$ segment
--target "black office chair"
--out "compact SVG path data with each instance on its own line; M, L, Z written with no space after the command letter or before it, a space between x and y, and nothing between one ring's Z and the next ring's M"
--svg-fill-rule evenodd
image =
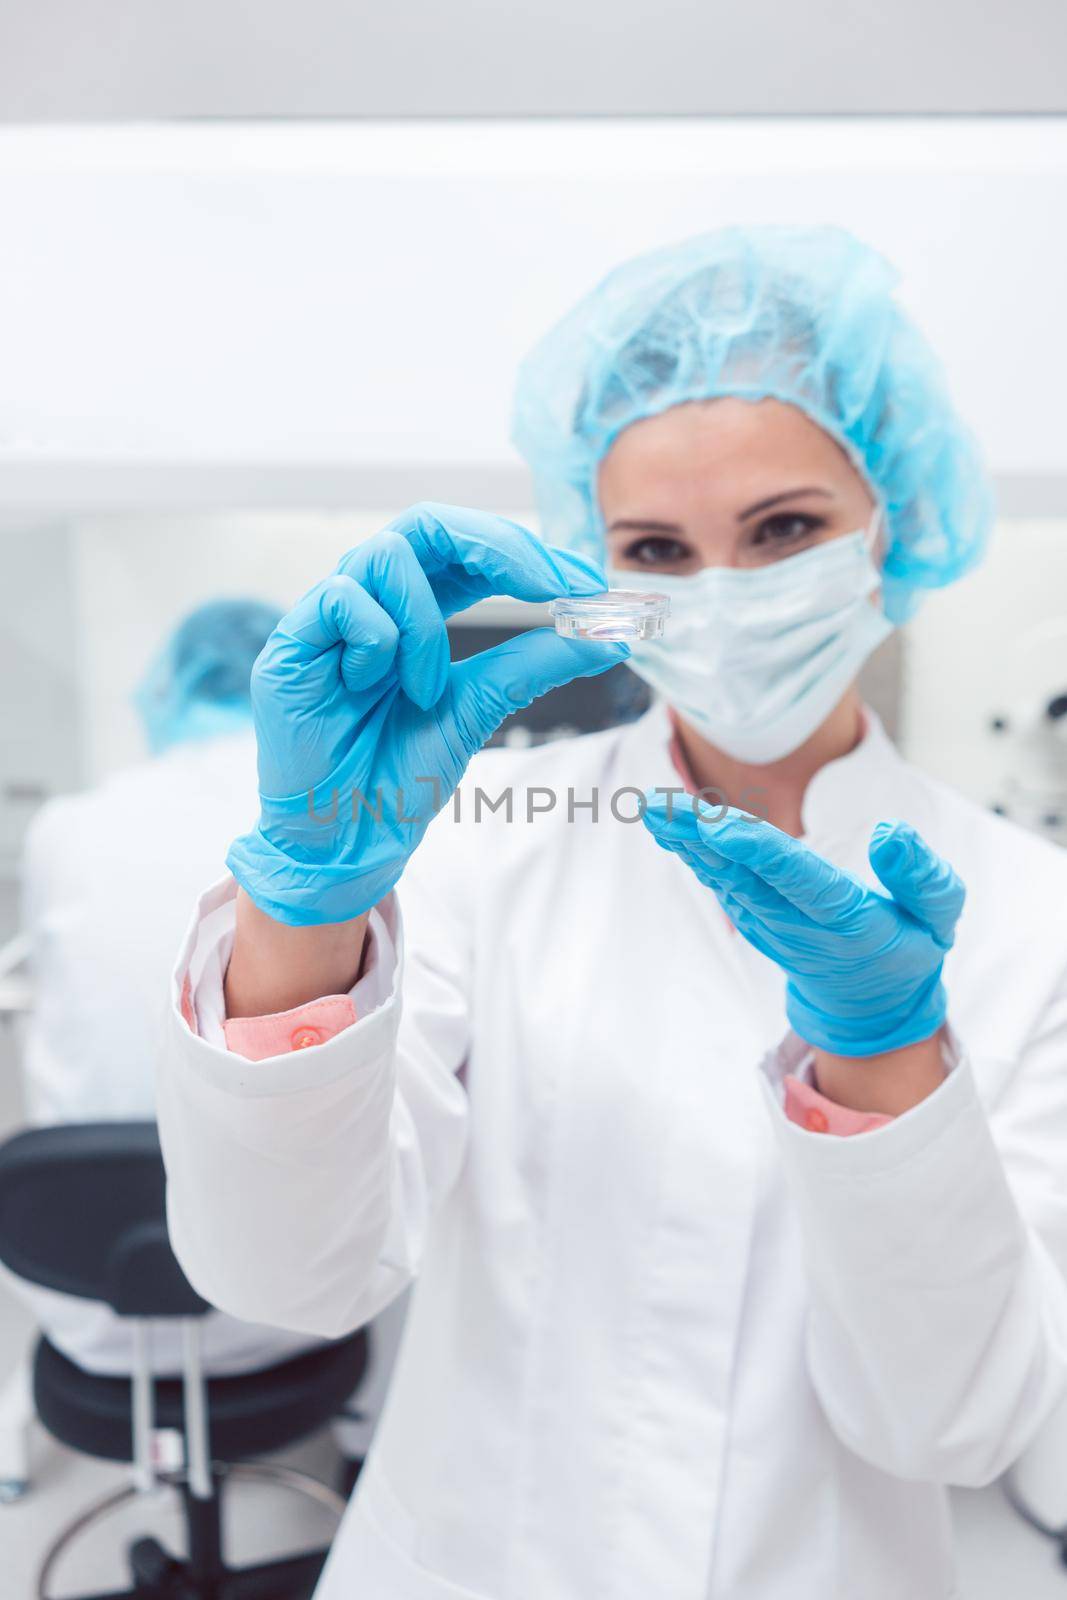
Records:
M237 1570L225 1565L221 1534L221 1492L228 1477L272 1478L309 1495L341 1515L345 1502L324 1485L301 1473L246 1460L292 1445L330 1421L355 1389L366 1367L367 1341L362 1331L265 1370L204 1381L200 1364L200 1319L211 1309L187 1282L170 1247L165 1221L163 1164L154 1123L66 1125L20 1133L0 1147L0 1260L22 1279L76 1296L105 1302L130 1322L135 1354L133 1379L94 1376L77 1366L41 1337L34 1360L34 1402L44 1426L62 1443L91 1456L134 1464L134 1484L93 1505L55 1539L40 1569L37 1595L44 1600L59 1557L84 1529L125 1501L165 1480L181 1493L188 1543L188 1558L177 1560L154 1538L137 1539L127 1548L132 1587L83 1600L305 1600L311 1594L328 1551L321 1549ZM182 1378L155 1379L150 1366L149 1324L160 1317L181 1319L184 1358ZM152 1452L162 1429L184 1437L184 1471L157 1474Z

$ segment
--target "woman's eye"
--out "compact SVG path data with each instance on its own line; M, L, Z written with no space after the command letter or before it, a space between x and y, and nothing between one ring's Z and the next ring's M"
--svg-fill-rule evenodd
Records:
M754 530L749 541L752 547L768 552L780 547L793 546L807 539L824 527L824 520L811 514L791 512L773 514L761 521Z
M646 568L674 567L684 565L692 559L692 551L688 545L669 536L646 535L625 546L620 552L621 559L631 565Z

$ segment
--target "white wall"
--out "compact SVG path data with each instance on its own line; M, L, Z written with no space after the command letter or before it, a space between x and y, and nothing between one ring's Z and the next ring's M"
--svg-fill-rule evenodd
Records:
M1062 425L1061 376L1067 368L1067 321L1060 312L1067 246L1067 121L942 121L703 121L664 123L457 123L0 130L0 212L6 220L0 291L0 505L168 504L201 482L201 504L292 501L291 474L299 470L299 505L316 501L315 476L333 504L371 504L366 475L387 466L418 471L426 493L459 464L489 471L514 464L507 427L515 365L535 336L614 263L631 252L732 220L841 221L886 251L903 271L902 295L943 353L955 391L1002 477L1043 475L1067 483L1067 432ZM524 498L516 475L508 497Z
M69 528L47 522L26 522L17 529L0 526L0 810L0 941L7 935L11 909L7 885L27 821L45 796L77 785L83 766L81 707L78 691L77 662L80 640Z
M1067 692L1067 521L1052 519L999 522L984 565L958 583L929 597L906 631L901 743L912 760L985 805L1000 797L1004 775L1014 758L1010 743L989 733L988 718L1044 693ZM1036 628L1057 620L1065 624L1059 637L1029 646L1028 639Z

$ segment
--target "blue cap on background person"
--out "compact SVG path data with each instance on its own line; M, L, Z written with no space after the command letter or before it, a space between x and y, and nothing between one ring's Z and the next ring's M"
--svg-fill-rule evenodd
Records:
M979 562L992 520L992 492L977 443L952 405L940 362L894 297L898 274L878 253L839 227L765 226L725 228L633 259L616 269L541 339L519 369L512 437L532 469L545 540L603 559L604 532L596 495L597 467L617 436L631 423L682 403L726 396L776 399L797 406L841 445L866 481L884 515L888 541L883 573L884 608L892 622L912 614L923 590L950 582Z
M152 754L158 754L176 744L232 732L251 722L250 679L253 664L283 613L275 606L253 598L215 599L195 608L177 625L148 669L134 696Z

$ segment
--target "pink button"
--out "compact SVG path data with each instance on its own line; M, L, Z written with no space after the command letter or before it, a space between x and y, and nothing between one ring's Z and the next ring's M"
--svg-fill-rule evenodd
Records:
M825 1133L828 1128L828 1119L825 1113L817 1107L811 1107L805 1112L804 1125L807 1130L814 1133Z
M322 1039L322 1033L320 1029L308 1026L303 1026L292 1033L290 1042L292 1048L296 1050L311 1047L320 1043Z

